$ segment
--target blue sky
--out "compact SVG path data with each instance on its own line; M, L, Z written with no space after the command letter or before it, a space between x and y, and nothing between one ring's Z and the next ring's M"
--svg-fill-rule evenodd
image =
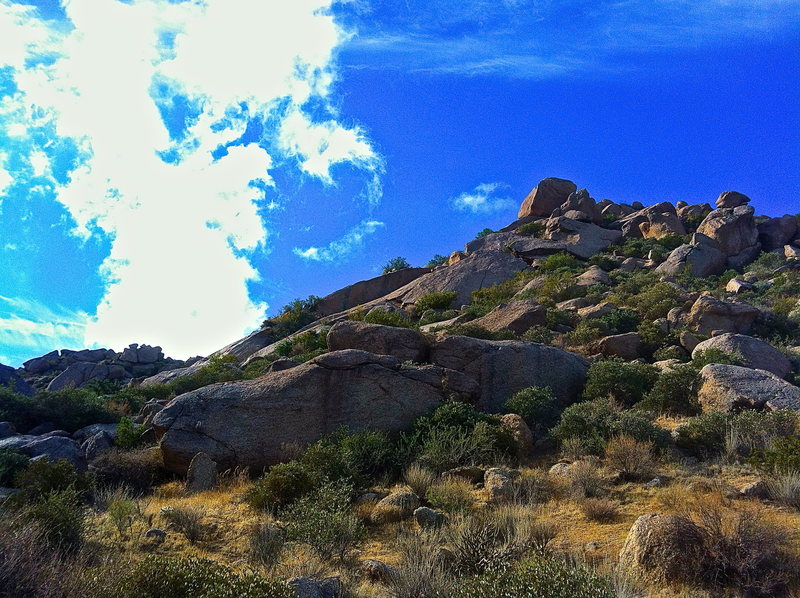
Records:
M208 353L243 334L292 299L327 292L378 273L385 262L400 254L416 265L459 248L483 227L500 227L513 219L521 199L543 176L562 176L588 188L594 197L623 201L713 201L722 190L735 189L750 195L759 212L772 215L800 212L800 74L800 0L620 0L603 2L571 0L354 1L169 0L0 1L0 362L14 364L54 348L153 342L177 357Z

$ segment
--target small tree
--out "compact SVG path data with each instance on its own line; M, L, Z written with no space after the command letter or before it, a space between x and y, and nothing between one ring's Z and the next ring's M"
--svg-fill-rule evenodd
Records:
M411 264L403 257L395 257L388 262L382 269L382 274L387 274L408 268L411 268Z

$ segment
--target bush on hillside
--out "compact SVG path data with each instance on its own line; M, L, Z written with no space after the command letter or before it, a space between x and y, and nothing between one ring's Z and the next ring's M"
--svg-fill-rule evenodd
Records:
M549 272L568 271L576 268L579 264L578 260L571 254L563 252L560 252L549 256L540 261L538 268L540 272Z
M321 298L312 295L305 299L297 299L283 307L281 313L271 319L264 321L263 327L270 327L274 337L274 341L284 338L316 320L317 318L316 310Z
M17 475L27 469L29 461L27 456L17 451L3 448L0 452L0 487L11 487Z
M621 405L629 407L640 401L647 392L651 390L658 378L658 370L651 365L634 362L626 362L618 358L611 358L593 363L589 370L583 394L584 399L590 401L610 398Z
M135 426L130 418L123 416L116 430L116 436L114 442L119 448L130 450L139 447L143 442L144 436L148 429L143 426Z
M74 490L80 498L86 497L91 487L91 479L88 475L78 473L70 462L62 459L51 463L47 458L30 462L27 468L15 477L14 484L21 492L11 497L8 502L17 505L24 505L39 501L49 494L70 490Z
M34 397L27 397L0 386L0 421L10 421L18 430L25 431L44 422L55 422L58 427L71 432L88 425L96 423L113 423L119 419L119 414L112 411L103 400L90 390L69 388L53 392L41 391Z
M698 371L694 366L684 365L660 373L655 383L640 402L636 403L637 408L659 413L687 415L695 415L699 413L700 409L697 399L697 383Z
M421 314L430 309L446 309L450 308L457 295L456 291L450 292L432 292L424 295L415 301L414 308L416 313Z
M78 492L74 488L70 487L65 489L45 493L34 502L26 504L20 508L19 513L23 520L27 521L42 530L45 541L53 548L66 551L75 550L83 541L86 513Z
M484 228L476 234L475 239L476 240L480 239L496 232L490 228Z
M316 482L313 478L311 472L300 462L296 460L273 465L266 474L254 482L252 487L244 497L253 508L275 512L292 503L311 491L314 487Z
M123 485L138 493L144 493L157 484L167 481L171 476L164 468L160 449L157 446L132 450L124 450L117 448L102 454L93 463L98 486L116 486Z
M430 268L434 268L448 263L449 258L447 256L439 254L435 254L425 265L425 267Z
M545 224L541 222L535 221L524 224L518 228L514 232L519 235L526 236L541 237L544 232L546 228Z
M546 429L553 427L558 421L560 411L557 398L549 387L542 387L534 386L522 390L516 393L504 403L503 408L504 413L514 413L520 415L532 427L540 427Z
M377 310L373 310L363 316L363 321L370 323L388 326L406 328L412 327L412 321L402 313L396 312L385 312Z
M403 269L407 269L412 267L406 258L402 257L395 257L390 260L383 266L382 271L383 275L398 271Z
M800 471L800 437L796 436L783 436L773 440L769 448L761 449L747 461L756 468L764 472L774 474L785 474L789 472L796 472Z
M515 337L514 333L509 330L491 331L479 325L470 323L466 323L448 327L445 333L452 335L466 336L484 340L513 340Z

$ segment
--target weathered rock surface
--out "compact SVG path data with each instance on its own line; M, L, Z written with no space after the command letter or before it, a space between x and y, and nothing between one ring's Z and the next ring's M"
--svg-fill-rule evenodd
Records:
M675 515L649 514L640 516L631 528L619 556L619 564L626 569L665 580L682 580L691 579L700 575L704 556L704 535L702 529L686 518Z
M606 229L591 223L579 221L564 217L559 217L548 220L545 237L550 240L566 244L566 251L582 259L587 259L604 250L611 245L617 243L622 237L622 232L615 230Z
M31 359L23 363L23 367L29 374L43 374L58 366L59 362L59 352L56 350L42 356Z
M328 350L333 351L348 349L357 349L380 355L390 355L396 357L402 361L409 361L420 363L427 360L429 349L429 344L426 338L418 331L411 329L380 325L364 322L347 320L339 322L332 327L328 333L327 338Z
M697 356L700 352L715 349L730 354L737 354L741 356L743 365L750 368L768 371L784 379L792 370L792 363L784 354L769 344L759 339L739 334L725 333L699 343L694 349L692 355Z
M514 232L498 232L489 234L469 242L465 246L465 250L467 254L474 253L478 251L501 251L513 241L522 238Z
M421 297L432 292L457 292L454 305L462 305L470 303L472 291L488 287L511 279L519 271L527 268L525 262L508 253L497 251L479 251L446 268L439 268L422 276L409 284L384 297L388 301L397 301L403 304L412 304Z
M391 293L430 272L431 268L407 268L350 285L334 292L322 298L316 308L317 313L322 317L345 311L380 298Z
M179 378L192 375L202 368L207 363L204 361L198 361L187 367L173 369L161 372L146 378L140 383L140 386L147 387L157 385L166 384Z
M430 362L442 367L462 372L478 382L481 390L478 407L489 412L498 412L503 403L515 393L530 386L549 386L563 404L570 404L582 390L589 363L578 355L550 346L518 341L491 341L461 336L449 336L438 342L432 344Z
M750 201L749 197L741 193L734 191L728 191L721 193L716 202L716 208L734 208L748 204Z
M87 467L84 454L77 442L70 438L66 438L61 436L51 436L49 437L37 437L18 447L21 452L32 458L41 457L46 457L52 462L62 459L66 460L73 464L78 471L85 471Z
M745 367L716 364L711 364L704 367L700 373L698 400L704 411L718 411L729 412L744 409L760 409L765 408L769 410L786 409L800 411L800 388L788 383L772 373L765 370L753 369Z
M727 257L716 241L705 235L696 233L692 238L692 243L682 245L673 250L664 262L657 267L655 271L669 275L675 275L687 270L696 277L703 277L718 274L724 270L727 264Z
M608 286L612 285L612 280L608 273L603 270L598 266L592 266L576 278L576 286L588 286L601 285Z
M686 231L680 219L674 206L668 202L663 202L640 210L622 218L619 221L624 238L660 238L671 235L685 235Z
M519 476L519 471L505 468L496 467L487 469L484 476L484 487L488 493L491 500L503 500L511 497L513 490L513 480Z
M210 458L207 454L200 452L192 458L187 473L186 490L191 493L201 492L213 489L216 485L218 476L217 463Z
M597 351L603 355L608 356L616 356L626 360L632 360L640 357L641 347L641 339L638 333L634 332L608 336L600 339L596 344Z
M742 334L746 334L760 315L760 311L753 306L742 301L725 302L718 299L709 294L702 293L692 306L688 315L687 324L690 329L707 335L716 330Z
M747 261L756 257L759 249L758 234L754 218L754 209L750 206L741 206L734 208L723 208L712 211L703 221L698 228L697 232L706 235L718 243L721 251L727 256L729 266L733 267L746 265Z
M274 334L271 327L265 327L253 332L241 339L235 341L215 352L212 356L223 355L233 355L241 363L257 351L274 342Z
M420 528L426 529L433 528L437 528L442 526L446 520L446 517L442 514L435 510L427 507L418 507L413 513L415 519Z
M35 390L18 374L16 370L6 365L0 364L0 385L10 387L15 391L26 396L32 396L35 394Z
M418 496L410 491L398 491L390 494L378 502L375 507L373 514L373 519L377 522L390 513L392 518L403 519L411 516L420 506L420 500Z
M505 330L509 330L517 335L521 335L533 326L546 324L547 309L532 300L516 300L499 306L486 315L473 321L473 324L494 332Z
M758 235L758 239L762 247L762 251L772 251L780 249L790 242L798 230L798 224L796 216L790 215L785 215L779 218L772 218L757 225Z
M571 212L577 214L583 214L584 218L574 218L587 221L598 225L603 223L603 218L600 209L594 199L591 198L587 189L583 188L571 194L565 202L559 208L562 215L567 215Z
M80 447L81 450L84 454L87 461L92 461L98 457L110 451L114 447L112 437L107 433L102 431L88 438Z
M517 444L519 451L519 455L524 458L530 456L533 451L534 443L534 437L528 425L520 415L516 414L506 414L501 417L502 424L509 429Z
M47 388L48 391L56 391L65 388L78 388L94 380L121 380L127 377L127 372L121 365L112 365L98 364L90 362L78 362L70 366L51 381Z
M402 368L398 358L377 355L355 350L344 350L326 354L287 371L271 373L256 379L211 385L177 397L153 418L153 426L161 436L160 445L166 468L183 474L196 453L205 452L224 469L242 466L257 470L287 458L286 446L292 444L307 445L342 426L355 430L368 428L396 432L406 429L416 418L430 411L449 395L473 402L478 392L477 384L464 374L438 367Z
M577 190L577 186L573 182L568 180L551 177L542 180L530 193L523 202L518 213L518 218L524 218L529 216L544 217L549 217L553 211L569 199L569 196Z

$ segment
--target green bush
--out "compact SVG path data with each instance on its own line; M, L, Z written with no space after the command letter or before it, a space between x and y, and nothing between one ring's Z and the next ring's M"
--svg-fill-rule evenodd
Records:
M225 597L250 598L293 598L295 594L294 590L280 580L270 580L254 574L240 574L225 566L206 559L179 557L149 556L134 565L132 569L122 574L120 581L108 588L108 593L101 598L221 598Z
M667 254L682 244L688 241L688 237L676 235L669 235L659 239L651 238L628 238L623 245L615 247L611 247L610 250L615 250L625 257L647 258L651 250L655 253L656 261L659 261L667 256Z
M274 341L284 338L316 320L317 316L316 310L321 298L312 295L305 299L296 299L282 308L282 312L273 318L264 321L262 327L269 327L273 334Z
M697 352L692 359L691 365L699 371L706 365L712 364L733 365L742 365L742 360L741 356L727 353L718 349L712 348L706 350Z
M509 330L491 331L479 325L470 323L466 323L448 327L446 333L452 335L457 335L486 340L512 340L515 338L514 333Z
M552 430L553 436L562 444L569 441L579 441L588 454L602 455L608 440L617 435L624 434L640 441L651 441L658 447L662 448L669 443L669 434L664 430L654 425L647 413L635 411L623 411L607 399L597 399L571 405L564 410L558 423Z
M658 370L650 365L634 362L628 363L618 358L612 358L593 363L588 372L586 385L583 392L584 399L589 400L610 398L622 405L629 407L641 400L646 393L652 388L658 377Z
M557 272L566 270L568 271L577 267L579 263L577 259L572 254L561 252L549 256L542 260L539 265L539 271L544 272Z
M130 450L123 450L116 448L101 455L93 462L98 485L113 486L123 485L138 493L145 493L158 483L166 482L171 477L164 468L160 449L156 446Z
M382 269L382 274L387 274L398 271L404 269L411 268L411 264L403 257L396 257L388 261Z
M728 416L721 412L707 412L691 419L678 429L675 440L677 446L698 457L708 457L721 453L724 447Z
M455 291L450 292L434 292L424 295L417 300L414 305L416 313L421 314L430 309L446 309L450 308L458 293Z
M572 327L576 326L579 321L579 317L576 313L569 311L561 310L554 308L548 308L546 314L547 324L548 328L553 329L558 326L563 325Z
M514 231L517 235L526 236L540 237L544 232L546 228L545 224L539 221L535 221L524 224Z
M130 418L124 416L120 421L116 431L115 445L123 449L132 449L136 448L142 444L144 436L147 430L143 425L135 426Z
M784 474L794 471L800 471L800 437L796 436L786 436L773 439L771 448L760 450L747 461L758 469L766 473L773 474Z
M286 525L286 532L289 539L306 544L321 558L328 559L334 556L342 560L365 535L365 529L359 518L350 509L350 498L353 488L340 483L327 482L316 490L297 501L282 512L281 516Z
M693 415L699 414L699 405L697 401L697 389L696 384L698 371L695 367L688 365L682 365L671 370L660 373L657 380L651 389L640 402L636 404L637 408L653 411L659 413Z
M69 388L53 392L42 391L32 398L14 392L8 388L0 387L0 421L10 421L19 430L26 430L45 422L54 422L61 428L71 432L94 423L112 423L117 421L120 416L108 407L105 401L89 390Z
M540 556L524 562L512 568L505 568L482 575L462 580L446 593L449 598L498 598L502 597L527 598L615 598L616 594L611 583L584 565L570 563L557 557L547 556ZM445 598L443 594L436 598Z
M554 338L553 332L545 326L534 326L522 334L522 339L528 342L543 344L547 344L548 345L552 343Z
M549 387L540 387L534 386L522 390L516 393L504 403L503 408L504 413L514 413L520 415L532 427L540 427L548 429L554 426L558 421L560 413L557 399Z
M238 361L234 355L215 355L210 358L207 364L202 367L192 375L175 379L170 385L176 395L183 394L211 384L230 381L238 380L243 378L243 373L236 366Z
M91 488L91 480L87 475L79 474L71 463L62 459L51 463L47 458L30 462L27 468L15 476L14 485L22 491L8 500L21 505L41 500L47 495L72 489L81 497L86 496Z
M14 450L4 449L0 451L0 487L10 487L14 482L15 477L20 473L27 469L29 461L27 456Z
M619 260L607 254L600 253L593 256L586 262L590 265L594 265L598 266L606 272L610 272L619 268L621 264Z
M286 339L277 345L276 354L282 357L290 358L298 362L304 362L327 352L327 332L315 332L310 331L298 335L290 339Z
M440 254L436 254L426 263L425 267L430 268L434 268L438 266L446 264L449 260L448 256L442 255Z
M547 274L544 280L535 293L535 298L541 303L550 307L562 301L575 298L586 293L585 287L576 287L573 274L568 271L560 271Z
M474 503L472 493L473 487L469 481L459 478L454 477L445 479L432 485L428 490L425 496L430 505L435 509L451 514L458 513L463 513L470 509Z
M496 232L496 231L493 230L489 228L484 228L476 234L475 239L476 240L480 239Z
M85 509L76 490L70 487L62 490L48 492L39 497L37 501L26 504L20 509L20 513L23 518L41 529L48 544L54 548L67 551L77 548L83 540L85 521Z
M480 317L487 314L493 309L503 303L509 302L525 285L534 275L533 271L529 270L521 270L510 280L488 287L472 291L470 304L465 311L475 317Z
M397 312L385 312L376 310L372 310L364 316L363 321L370 323L388 326L406 328L412 327L412 323L410 319L401 313Z
M299 461L290 461L272 466L266 474L255 482L253 486L244 497L253 508L275 512L299 499L314 488L316 481L309 470Z

